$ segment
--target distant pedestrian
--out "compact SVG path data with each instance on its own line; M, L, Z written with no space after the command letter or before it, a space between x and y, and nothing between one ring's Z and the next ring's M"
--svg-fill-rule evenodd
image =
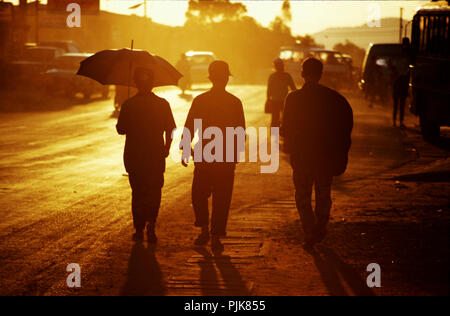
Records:
M408 96L409 86L409 75L399 75L394 83L393 90L393 125L396 126L397 118L397 113L399 113L399 123L400 127L404 128L404 112L406 100Z
M280 127L280 117L283 107L285 99L289 92L289 88L292 91L296 90L295 84L290 74L284 71L284 65L283 61L279 58L274 60L275 72L271 74L268 80L267 91L267 99L265 108L265 112L272 115L271 127Z
M397 123L397 113L399 113L399 124L401 128L404 128L404 110L406 102L409 92L409 66L410 62L409 53L409 39L405 38L402 43L402 54L400 58L398 58L398 65L396 68L390 61L391 69L392 92L393 104L393 126L395 127Z
M132 237L137 241L142 241L144 237L144 230L147 224L147 235L149 243L155 243L157 239L155 231L155 226L159 211L161 199L161 192L164 182L165 160L169 153L172 140L172 131L176 127L169 103L164 99L157 96L152 92L153 84L153 73L149 70L142 68L137 68L134 74L134 80L138 89L138 94L126 101L122 106L116 127L119 134L126 135L124 155L125 168L129 176L129 180L132 191L132 210L134 226L137 232Z
M230 162L223 160L206 161L204 156L201 161L195 161L194 177L192 187L192 202L196 219L195 225L203 230L194 243L199 246L204 246L212 239L212 249L218 251L223 251L223 246L219 238L226 236L226 229L232 196L236 164L240 152L244 150L238 146L234 146L234 161ZM230 74L228 63L221 61L213 61L209 67L209 78L213 85L210 90L198 96L194 99L186 120L185 128L190 131L191 139L182 139L182 146L190 148L191 143L196 132L194 120L201 120L202 129L205 130L211 127L220 129L224 138L222 145L215 148L215 152L222 151L222 157L227 157L228 145L232 140L236 144L235 140L227 138L226 128L241 128L245 131L245 120L242 103L237 97L226 91L226 87ZM208 202L210 195L212 199L211 230ZM204 139L200 144L202 152L209 143ZM184 157L182 161L183 166L187 166L188 157Z
M353 115L352 110L346 99L337 92L319 84L323 69L322 61L309 57L303 64L302 76L305 80L304 86L300 89L289 94L286 101L282 127L285 139L285 149L290 155L294 181L296 191L295 196L305 235L305 247L311 247L316 243L322 241L326 234L326 229L329 219L332 202L331 197L331 187L333 177L344 173L347 167L348 155L351 143L351 133L353 126ZM315 187L316 205L313 213L311 201L313 186Z
M191 65L185 54L182 54L179 61L177 62L176 66L177 70L184 76L179 80L179 86L182 91L183 96L184 95L186 90L191 88Z

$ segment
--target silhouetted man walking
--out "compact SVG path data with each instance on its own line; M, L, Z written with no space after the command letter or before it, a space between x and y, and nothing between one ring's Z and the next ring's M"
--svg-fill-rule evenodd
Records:
M158 215L161 199L161 192L164 182L165 160L169 153L172 140L171 133L176 126L169 103L164 99L157 96L152 92L153 84L153 73L149 70L142 68L137 68L134 74L134 80L139 91L137 95L126 101L122 106L116 127L119 134L126 135L126 140L124 154L124 160L125 168L129 175L129 180L132 191L132 210L134 225L136 232L132 237L137 241L143 240L145 227L147 224L147 235L149 243L155 243L157 239L155 232L155 226Z
M397 118L397 114L399 111L399 121L400 127L405 128L404 122L404 111L406 100L408 96L409 92L409 76L410 78L409 69L410 60L409 43L409 39L404 38L402 42L402 54L398 61L398 67L395 67L390 60L391 78L393 89L392 87L393 95L392 93L393 101L393 126L396 127Z
M288 95L289 89L292 91L296 90L295 84L290 74L284 71L284 65L283 61L279 58L274 60L274 66L276 71L269 76L267 88L267 96L266 107L265 112L272 115L271 127L280 127L280 115L283 109L284 102L287 95Z
M304 62L302 75L306 81L303 88L289 94L286 100L284 117L282 126L285 138L285 148L290 155L296 192L295 196L305 235L305 246L310 247L316 243L322 241L326 233L326 227L329 220L331 205L331 186L333 177L345 172L348 160L348 153L351 143L351 133L353 126L353 115L352 110L346 99L336 91L323 86L318 83L322 75L323 65L318 59L310 58ZM315 212L312 211L311 199L313 184L315 188L316 201Z
M214 86L210 90L198 96L194 99L185 124L185 128L190 131L190 139L182 139L182 147L189 148L196 131L195 120L201 120L202 129L206 131L209 128L218 128L224 138L223 144L214 147L214 156L222 158L211 160L204 156L199 160L194 156L195 164L194 177L192 187L192 201L196 219L195 225L202 228L202 232L194 243L200 246L207 244L211 238L209 230L209 218L208 199L212 194L212 210L211 223L212 249L220 251L224 249L219 237L225 237L234 181L235 167L239 153L245 149L239 147L233 135L233 139L226 137L226 128L241 128L245 131L245 121L242 103L239 99L225 90L230 74L228 64L223 61L213 61L209 67L209 78ZM233 152L234 158L232 162L227 161L227 151L231 149L226 145L233 141L234 145ZM209 143L204 139L195 146L203 153ZM188 157L183 157L182 165L187 166Z

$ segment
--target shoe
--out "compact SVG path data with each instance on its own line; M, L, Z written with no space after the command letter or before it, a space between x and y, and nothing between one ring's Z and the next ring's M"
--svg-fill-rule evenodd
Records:
M401 130L402 129L406 129L406 127L402 122L400 125Z
M202 232L197 238L194 243L197 246L203 246L207 245L210 240L210 236L209 233L205 232Z
M220 253L224 251L224 246L218 237L213 237L211 244L211 249L212 247L213 252L218 252Z
M153 244L157 243L158 240L154 229L155 228L150 225L147 225L147 239L148 243Z
M133 235L132 237L133 241L138 242L142 242L144 239L144 231L142 230L136 230L136 231Z

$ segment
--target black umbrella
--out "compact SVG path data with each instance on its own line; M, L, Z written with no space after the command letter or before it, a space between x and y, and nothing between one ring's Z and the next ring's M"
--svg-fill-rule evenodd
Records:
M135 86L131 79L136 68L142 67L152 70L154 74L154 87L158 86L177 85L179 80L182 76L171 64L161 57L151 54L143 50L122 49L118 50L107 50L101 51L82 61L77 74L91 78L99 82L104 85L116 85Z

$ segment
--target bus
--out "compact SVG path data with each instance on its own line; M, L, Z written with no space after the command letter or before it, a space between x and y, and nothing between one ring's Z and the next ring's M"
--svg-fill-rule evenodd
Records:
M422 7L418 10L413 18L412 25L412 37L411 42L412 64L410 67L410 86L412 95L410 108L411 112L419 117L422 135L426 141L437 141L440 136L440 126L450 126L450 36L449 32L450 18L450 8L447 1L440 1L438 2L432 2Z

